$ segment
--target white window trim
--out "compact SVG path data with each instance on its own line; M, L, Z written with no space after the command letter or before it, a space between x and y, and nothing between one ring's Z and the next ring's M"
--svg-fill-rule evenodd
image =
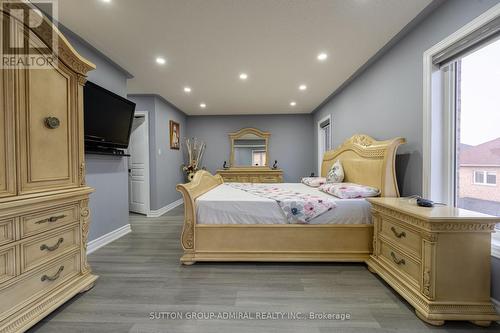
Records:
M323 159L323 155L320 152L322 145L323 147L323 141L322 143L320 132L321 134L321 129L320 124L326 121L327 120L329 120L330 132L330 147L333 147L332 122L331 115L327 115L327 116L321 119L317 122L317 129L318 149L317 153L318 157L318 176L321 176L321 168Z
M454 147L452 132L453 128L454 115L451 111L453 96L443 96L443 83L447 84L448 78L442 74L438 67L434 65L432 61L433 57L455 43L463 39L468 35L500 16L500 4L497 4L487 11L454 33L424 52L423 59L423 176L422 193L424 197L449 204L453 203L454 170L452 158ZM500 258L500 232L493 233L492 250L492 256Z

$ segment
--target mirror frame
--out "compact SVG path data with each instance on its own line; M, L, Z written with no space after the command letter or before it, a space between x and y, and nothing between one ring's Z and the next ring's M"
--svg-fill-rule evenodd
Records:
M255 128L243 128L238 131L233 133L229 133L230 142L231 146L230 157L230 164L231 168L269 168L269 139L271 135L269 132L264 132L259 130ZM253 134L265 140L266 150L266 162L264 166L250 166L252 165L244 166L234 166L234 141L248 134Z

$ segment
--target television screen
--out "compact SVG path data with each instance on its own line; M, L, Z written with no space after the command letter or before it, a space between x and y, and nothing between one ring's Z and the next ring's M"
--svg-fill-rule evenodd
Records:
M87 82L84 88L84 122L85 146L87 150L93 148L105 147L116 148L127 148L129 143L130 133L135 111L135 103L128 100L101 87L91 82Z

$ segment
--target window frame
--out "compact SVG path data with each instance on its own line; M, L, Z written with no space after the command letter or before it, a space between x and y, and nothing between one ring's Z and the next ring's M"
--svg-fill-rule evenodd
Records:
M443 52L451 46L465 39L472 34L500 17L500 4L497 4L457 31L424 52L423 57L423 148L422 196L453 206L455 200L456 164L455 159L455 135L454 130L455 114L454 95L447 92L453 91L449 85L453 83L452 78L452 73L444 76L441 68L433 63L433 58ZM492 255L500 259L500 232L492 233Z
M323 156L325 152L332 149L333 147L332 122L332 118L331 113L323 118L317 121L317 128L318 148L318 152L317 150L318 158L318 176L321 176L321 167L323 159ZM328 142L329 146L329 149L325 149L325 141L323 136L322 135L322 131L324 130L321 126L321 124L328 120L329 122L329 138Z

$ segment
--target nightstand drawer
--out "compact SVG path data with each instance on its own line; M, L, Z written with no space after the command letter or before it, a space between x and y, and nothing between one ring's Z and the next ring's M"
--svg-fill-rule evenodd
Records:
M399 224L395 223L390 219L386 217L380 219L381 224L380 231L381 229L381 234L409 252L413 254L419 258L421 258L421 253L422 239L418 233L412 231L407 228L403 227Z
M63 230L56 233L51 232L49 235L45 235L34 240L27 242L21 244L22 272L28 271L29 270L52 259L69 250L79 248L80 244L79 225L77 225L72 228Z
M382 259L385 262L394 268L394 272L410 281L414 286L419 287L420 285L421 268L421 264L413 259L409 256L396 249L390 244L384 241L379 239L380 243L380 253L378 254Z
M79 220L79 204L73 204L75 205L66 206L53 209L50 209L21 217L21 238L23 238L65 225L70 224Z

